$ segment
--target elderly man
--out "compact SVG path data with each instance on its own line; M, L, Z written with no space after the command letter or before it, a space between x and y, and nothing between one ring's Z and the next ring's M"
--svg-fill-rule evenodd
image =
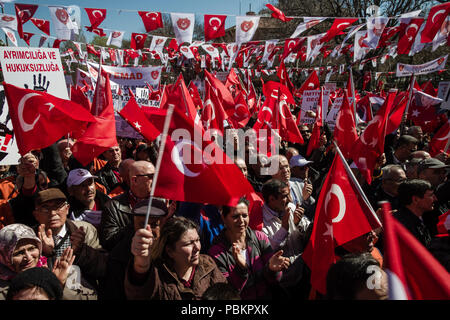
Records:
M107 161L106 165L100 170L97 173L100 179L100 182L106 187L107 193L111 192L111 191L116 185L122 181L119 170L119 166L122 160L121 150L119 146L114 146L107 150L108 151L103 152L103 156Z
M130 185L129 171L131 166L135 161L134 159L128 158L120 162L119 169L119 173L122 179L122 182L118 183L113 190L110 191L108 195L112 198L121 194L129 191Z
M102 192L96 189L94 178L95 178L87 169L77 169L71 170L67 179L67 188L69 195L69 200L70 208L69 219L76 221L85 221L90 223L97 228L100 227L101 217L105 204L110 198Z
M278 171L272 175L272 178L281 180L282 181L289 185L291 200L294 204L302 207L306 210L305 214L311 221L314 215L315 205L315 199L311 197L313 190L312 184L308 180L304 181L300 181L297 179L291 179L291 172L290 168L289 163L286 157L282 155L276 155L271 157L271 161L278 161Z
M110 250L120 241L127 232L126 229L132 227L131 223L132 221L130 214L132 209L138 201L149 197L155 169L152 163L147 161L136 161L130 165L129 172L130 190L115 197L108 201L105 205L105 209L102 215L100 230L100 241L103 247Z
M311 222L304 216L304 209L298 205L294 205L291 201L289 187L287 183L281 180L275 179L271 179L263 185L262 193L265 202L262 210L263 216L263 226L262 230L268 237L274 251L283 250L283 256L290 258L290 267L284 271L280 284L286 291L289 298L299 297L302 293L301 282L304 270L303 267L303 261L300 257L306 244L306 231Z
M49 188L49 189L38 192L35 199L35 208L33 214L39 225L35 227L35 231L41 240L43 245L43 253L47 258L47 263L51 269L57 258L61 256L64 251L67 247L71 247L75 256L74 264L80 268L83 276L93 285L103 278L106 270L106 263L108 256L107 252L100 247L96 228L88 222L82 221L73 221L67 218L69 207L66 196L58 188Z
M369 194L369 198L371 198L372 205L375 209L379 207L378 203L381 201L389 201L393 210L397 210L399 208L398 193L398 189L399 185L407 179L406 174L401 165L388 165L382 168L382 179L381 183L375 190L373 196Z

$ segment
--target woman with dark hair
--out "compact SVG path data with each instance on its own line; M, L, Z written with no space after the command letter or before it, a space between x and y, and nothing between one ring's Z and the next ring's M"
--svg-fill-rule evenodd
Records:
M200 254L201 245L197 225L190 220L183 217L175 217L168 220L161 229L159 238L154 242L152 233L149 225L144 229L137 230L132 240L131 249L133 257L127 271L125 282L125 290L128 299L133 300L153 299L160 300L199 300L207 289L215 283L226 282L225 278L220 271L212 258L207 255Z
M284 251L280 250L274 254L268 238L265 234L259 231L255 231L248 227L249 221L248 209L249 203L246 199L240 199L236 207L223 206L222 217L225 226L220 235L215 238L209 254L213 257L223 274L228 280L239 292L242 299L272 299L271 287L276 286L281 278L281 271L288 268L289 264L289 259L285 257L281 257Z

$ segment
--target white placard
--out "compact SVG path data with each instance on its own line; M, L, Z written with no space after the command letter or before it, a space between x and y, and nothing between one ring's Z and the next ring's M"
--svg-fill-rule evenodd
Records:
M306 123L310 124L315 122L315 118L307 116L306 112L310 110L316 112L318 101L319 103L320 90L305 90L302 97L301 114L300 123ZM323 114L326 115L321 118L325 120L326 116L328 112L328 106L330 94L330 90L323 90Z

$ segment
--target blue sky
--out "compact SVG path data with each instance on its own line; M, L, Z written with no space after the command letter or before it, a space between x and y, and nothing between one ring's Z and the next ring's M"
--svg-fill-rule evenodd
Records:
M106 18L100 26L100 28L126 31L125 38L129 39L132 32L144 32L144 28L141 20L137 13L138 10L147 11L157 11L165 13L176 12L196 13L196 19L203 19L202 14L220 14L231 15L227 17L226 26L227 28L235 25L235 16L240 14L245 15L251 5L252 11L259 11L269 1L265 0L149 0L145 1L141 0L82 0L78 1L64 0L20 0L15 3L35 4L40 5L34 16L36 18L50 20L48 5L59 5L66 6L75 5L80 7L81 21L83 28L90 25L86 12L83 8L103 8L108 9ZM31 46L37 46L39 39L39 35L43 33L37 29L30 20L24 26L24 31L37 34L31 40ZM15 14L14 7L14 2L4 3L4 13L9 14ZM90 33L85 31L84 34L88 37L88 41L92 38ZM24 41L19 39L19 46L26 46ZM52 21L50 21L51 31L53 37ZM49 39L50 44L53 44L53 39ZM105 33L110 34L106 30Z

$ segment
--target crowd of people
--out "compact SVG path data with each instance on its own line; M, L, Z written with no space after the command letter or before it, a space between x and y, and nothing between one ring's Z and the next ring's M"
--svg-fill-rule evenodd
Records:
M302 256L312 232L319 194L336 152L331 133L326 126L322 133L321 144L307 157L306 152L312 129L310 125L299 125L305 143L301 145L281 142L279 155L257 154L257 163L251 163L248 156L253 146L246 144L245 157L235 157L234 162L255 189L255 197L242 197L235 207L176 201L154 197L149 201L159 147L154 141L118 138L119 145L110 148L84 167L72 155L73 140L65 138L42 150L35 150L22 156L18 165L2 166L0 187L0 299L101 300L155 299L159 300L224 299L238 300L269 299L387 299L389 286L385 280L381 288L370 290L365 284L369 275L364 269L373 265L383 268L383 229L377 229L336 248L337 261L328 271L326 296L314 291L310 283L310 271ZM450 272L450 240L447 223L442 230L441 217L450 210L449 167L450 160L446 152L431 158L428 152L429 133L424 135L420 127L411 125L401 135L398 130L386 137L385 153L380 157L369 186L356 167L352 169L373 208L377 211L380 201L389 201L395 218L404 225L445 268ZM265 176L260 169L274 162L278 164L277 173Z

